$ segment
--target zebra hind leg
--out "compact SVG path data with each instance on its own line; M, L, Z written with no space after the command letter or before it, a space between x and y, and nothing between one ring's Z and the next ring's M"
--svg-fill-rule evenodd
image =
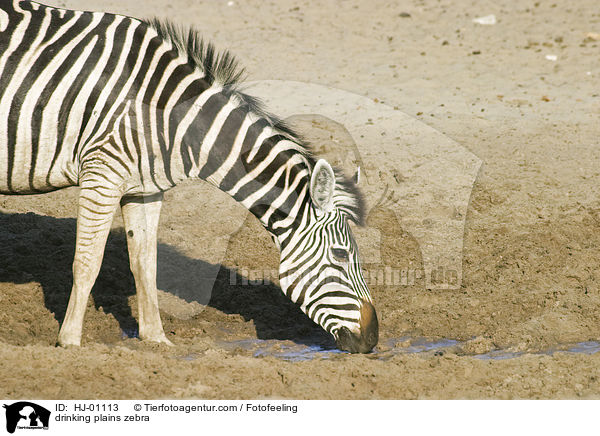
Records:
M157 194L152 196L123 198L121 205L126 231L130 262L130 267L135 279L138 304L139 337L143 340L173 345L165 336L159 312L156 279L157 257L157 235L159 219L163 195Z
M58 346L80 345L85 312L89 295L101 267L105 245L110 230L113 217L122 195L116 186L107 186L95 180L88 180L81 183L78 212L76 246L73 268L73 285L65 317L58 336Z

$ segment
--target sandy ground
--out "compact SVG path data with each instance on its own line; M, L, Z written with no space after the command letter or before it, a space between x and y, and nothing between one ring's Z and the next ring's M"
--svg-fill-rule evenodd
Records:
M600 394L600 354L539 353L600 338L600 294L597 265L600 259L600 148L598 142L598 118L600 114L600 43L585 34L600 31L600 14L595 1L561 2L463 1L367 2L247 1L147 0L141 10L137 1L49 1L57 6L116 12L141 17L159 16L199 27L218 47L231 49L247 68L249 80L278 79L305 81L347 90L395 107L459 143L483 161L466 213L461 288L453 290L428 289L421 281L397 289L373 285L372 292L380 320L381 345L374 355L333 354L330 358L291 362L272 356L256 357L247 340L278 340L271 346L331 345L329 338L279 293L275 279L262 285L244 286L244 271L277 269L278 256L265 231L239 207L242 226L227 243L222 266L214 261L218 248L211 237L224 225L198 186L181 186L169 192L161 221L160 254L169 277L218 273L208 307L165 297L162 314L166 333L176 345L172 348L142 343L134 338L137 325L134 287L128 264L121 219L117 218L108 244L103 268L88 305L82 349L54 348L71 285L70 265L74 248L76 189L29 197L0 197L0 398L336 398L598 398ZM368 224L388 234L383 262L408 265L420 263L419 247L409 233L383 212L372 216ZM411 344L411 339L395 344L395 338L453 338L460 343L441 352L392 353ZM335 141L335 132L326 135L316 122L305 121L300 127L312 138ZM515 358L484 361L473 356L498 349L519 353ZM497 25L474 25L472 18L495 13ZM185 283L166 280L162 289L185 288Z

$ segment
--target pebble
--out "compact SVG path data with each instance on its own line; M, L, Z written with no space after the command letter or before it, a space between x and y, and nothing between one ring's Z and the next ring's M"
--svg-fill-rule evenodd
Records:
M490 14L485 16L479 17L472 20L474 23L484 25L495 25L497 22L496 17L494 14Z
M589 32L585 34L585 37L584 42L600 41L600 33L590 32Z

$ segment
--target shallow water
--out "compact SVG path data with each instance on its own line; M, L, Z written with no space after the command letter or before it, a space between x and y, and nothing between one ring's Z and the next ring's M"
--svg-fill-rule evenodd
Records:
M585 342L581 342L573 346L567 350L568 352L588 354L594 354L600 351L600 342L596 341L587 341Z
M264 357L271 356L283 359L289 361L301 361L317 359L327 359L346 353L334 348L328 348L318 345L304 345L298 344L288 341L248 339L221 343L224 348L230 350L234 350L240 348L243 350L251 351L254 357Z
M451 339L435 339L402 337L385 341L382 345L366 356L378 360L387 360L396 355L413 354L432 352L437 356L451 351L461 355L465 355L484 360L501 360L515 358L527 353L523 351L495 350L486 353L469 355L462 353L460 346L465 343ZM254 357L259 358L272 356L287 361L295 362L319 359L329 359L342 356L347 353L334 348L329 348L318 345L302 345L287 341L250 339L236 341L224 342L219 344L227 350L233 351L237 349L251 352ZM600 352L600 341L588 341L572 344L565 344L546 350L529 353L552 355L557 352L575 353L591 355Z
M395 350L399 353L405 354L410 353L416 353L439 350L461 345L459 341L450 339L435 339L433 340L425 338L416 338L412 339L409 337L402 337L400 338L387 340L385 344L393 350ZM375 354L381 354L388 351L376 351Z

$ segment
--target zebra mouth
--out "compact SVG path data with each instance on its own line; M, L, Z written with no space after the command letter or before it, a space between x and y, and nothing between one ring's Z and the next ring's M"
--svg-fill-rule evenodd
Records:
M336 344L339 349L343 351L347 351L351 353L370 353L378 341L378 331L370 331L366 334L355 334L346 327L342 327L337 331Z
M362 303L360 311L360 329L359 333L355 333L346 327L341 327L336 333L336 344L341 350L353 353L368 353L374 348L378 341L378 321L375 309L371 303L366 301Z

